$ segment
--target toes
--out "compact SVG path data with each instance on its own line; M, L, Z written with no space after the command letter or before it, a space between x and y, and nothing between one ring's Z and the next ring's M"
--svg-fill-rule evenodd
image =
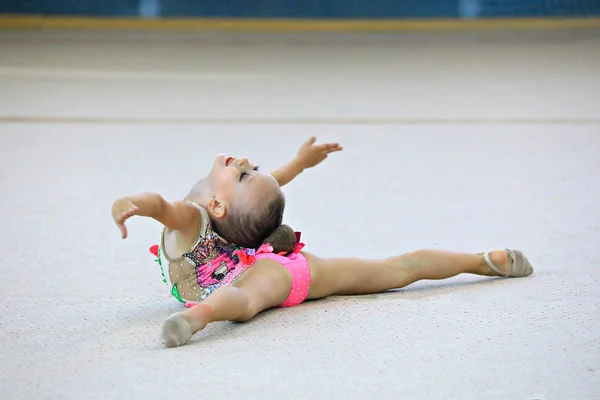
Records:
M531 275L534 271L532 265L524 254L520 251L513 251L514 264L517 270L515 274L519 276L527 276Z

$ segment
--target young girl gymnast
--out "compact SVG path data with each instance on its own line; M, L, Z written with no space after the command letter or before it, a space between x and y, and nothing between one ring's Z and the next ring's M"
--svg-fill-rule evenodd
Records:
M183 201L166 202L159 194L145 193L118 199L113 204L112 215L124 238L128 236L125 221L135 215L150 217L164 225L159 245L152 246L150 250L154 255L172 295L189 309L169 316L162 324L160 339L166 347L182 346L197 332L214 321L247 321L264 310L275 307L293 307L305 301L333 295L354 295L378 293L404 287L417 281L446 279L462 273L499 277L524 277L533 273L533 268L525 256L518 250L502 249L479 253L461 253L433 250L423 250L379 260L364 260L352 258L321 258L302 250L304 246L300 241L300 235L282 223L285 201L281 188L307 169L316 166L332 153L342 150L338 143L316 144L314 136L303 144L296 156L290 163L270 174L264 172L244 158L217 156L208 175L193 186Z

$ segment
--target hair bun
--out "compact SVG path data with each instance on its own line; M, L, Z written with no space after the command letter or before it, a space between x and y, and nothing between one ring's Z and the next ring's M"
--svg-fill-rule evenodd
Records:
M282 224L271 233L262 243L269 243L273 248L273 253L285 253L286 255L294 250L297 242L296 236L294 230L290 227L288 225Z

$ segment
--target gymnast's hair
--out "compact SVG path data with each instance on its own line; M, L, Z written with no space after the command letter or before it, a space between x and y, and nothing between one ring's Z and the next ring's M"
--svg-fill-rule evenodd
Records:
M283 193L278 193L276 197L255 208L249 212L241 212L238 208L232 207L223 219L211 218L212 227L215 232L229 243L248 248L258 248L262 244L269 243L273 248L274 253L283 253L288 254L293 250L297 242L294 230L290 227L282 224L284 210L286 202Z

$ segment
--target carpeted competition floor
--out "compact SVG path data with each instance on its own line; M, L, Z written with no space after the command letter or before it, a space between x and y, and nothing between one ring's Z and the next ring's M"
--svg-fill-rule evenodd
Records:
M600 36L593 32L507 34L266 35L45 32L0 33L1 242L4 264L0 271L0 389L3 399L280 399L592 399L600 396L600 188ZM270 170L291 159L300 143L313 134L323 141L340 141L346 149L284 188L288 198L286 222L303 233L307 250L323 256L383 257L425 248L476 252L504 246L525 250L537 270L530 278L508 280L461 276L445 282L423 282L396 292L370 296L325 299L291 309L270 311L245 324L219 323L198 334L188 346L166 350L157 339L161 320L181 307L169 296L148 248L159 239L160 225L140 218L129 223L130 238L123 242L109 215L113 199L129 194L155 190L169 199L182 198L220 151L248 157Z

